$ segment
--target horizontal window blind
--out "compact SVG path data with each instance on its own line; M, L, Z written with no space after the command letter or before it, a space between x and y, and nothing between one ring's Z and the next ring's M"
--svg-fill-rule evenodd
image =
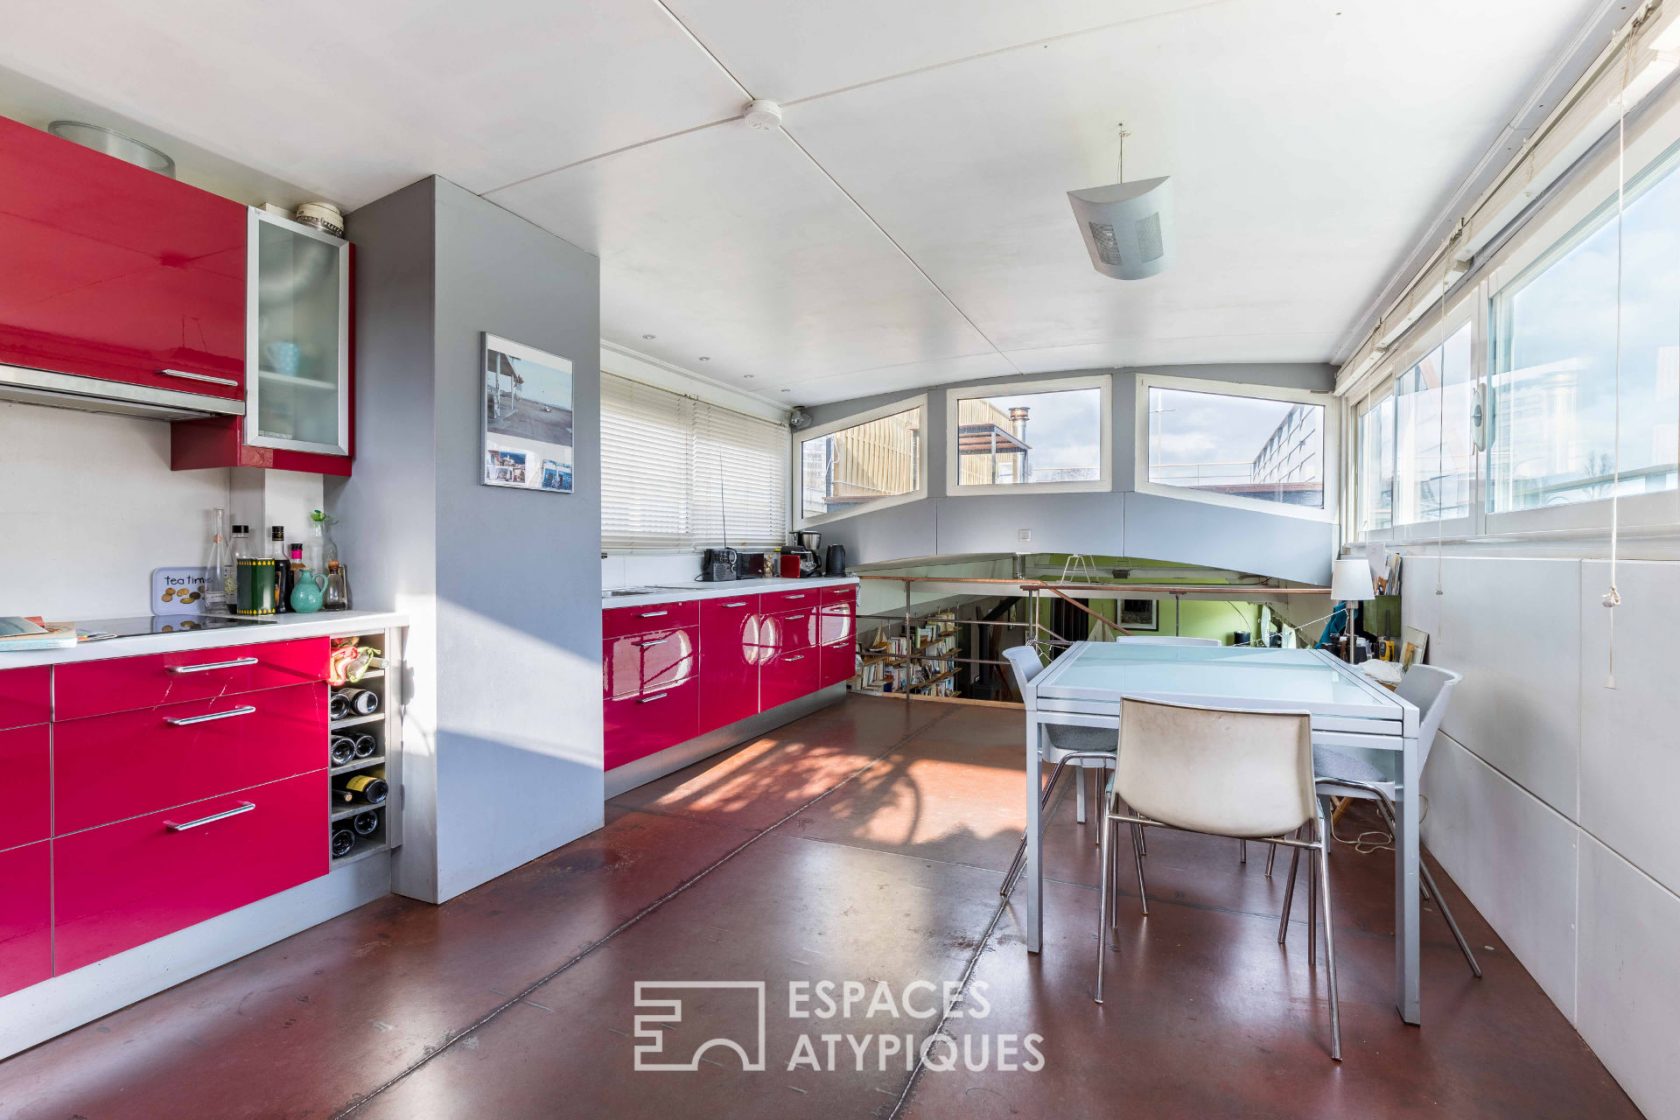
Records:
M608 549L676 549L714 546L767 547L785 543L790 438L782 425L617 376L602 374L602 545Z

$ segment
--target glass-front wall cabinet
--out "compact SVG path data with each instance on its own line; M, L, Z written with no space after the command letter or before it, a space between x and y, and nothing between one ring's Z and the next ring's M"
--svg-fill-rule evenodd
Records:
M286 219L252 209L251 214L247 341L248 345L246 443L257 446L342 455L349 455L349 243Z

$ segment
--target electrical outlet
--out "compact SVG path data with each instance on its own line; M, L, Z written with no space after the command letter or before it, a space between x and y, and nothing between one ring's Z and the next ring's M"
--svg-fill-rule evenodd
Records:
M1022 528L1018 530L1018 541L1023 542L1029 542L1031 539L1031 530L1026 528Z

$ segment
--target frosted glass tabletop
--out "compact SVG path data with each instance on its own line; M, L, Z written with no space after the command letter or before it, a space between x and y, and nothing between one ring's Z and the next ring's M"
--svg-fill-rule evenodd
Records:
M1387 692L1371 686L1328 656L1314 650L1082 642L1065 651L1032 685L1040 700L1118 701L1122 696L1191 698L1224 706L1295 707L1311 712L1391 720L1402 720L1406 706Z

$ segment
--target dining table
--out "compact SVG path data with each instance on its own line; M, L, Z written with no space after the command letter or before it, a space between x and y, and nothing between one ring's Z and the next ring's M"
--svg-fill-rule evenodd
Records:
M1025 871L1025 938L1029 952L1040 952L1043 941L1043 846L1041 742L1046 727L1057 724L1118 730L1121 700L1133 698L1219 708L1309 712L1313 744L1354 753L1378 766L1396 785L1395 972L1397 1009L1405 1023L1419 1024L1419 928L1421 912L1419 874L1419 715L1417 707L1325 650L1081 641L1072 643L1026 686L1027 857Z

